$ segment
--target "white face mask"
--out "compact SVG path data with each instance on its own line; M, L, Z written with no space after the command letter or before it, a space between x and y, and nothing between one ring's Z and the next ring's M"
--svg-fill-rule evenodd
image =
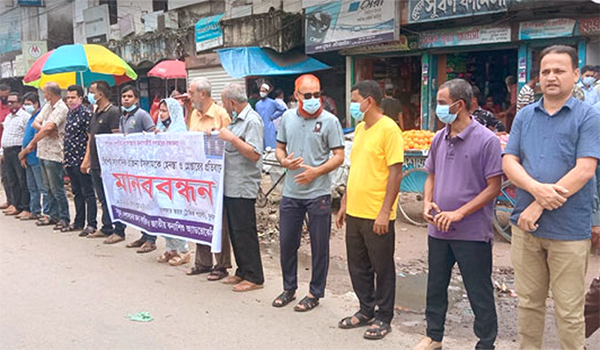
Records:
M267 93L265 92L260 92L259 94L261 98L265 98L267 95Z

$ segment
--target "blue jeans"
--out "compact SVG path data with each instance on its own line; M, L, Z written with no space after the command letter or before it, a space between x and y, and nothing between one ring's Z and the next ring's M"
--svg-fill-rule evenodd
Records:
M43 202L43 210L44 214L49 214L49 205L47 196L47 192L43 182L43 179L41 167L38 163L38 165L28 165L26 169L27 186L30 194L30 212L33 214L42 214L42 200Z
M58 162L48 160L40 159L41 166L44 185L46 187L49 207L48 214L51 218L61 220L66 222L70 222L68 203L65 190L63 176L64 174L62 164Z

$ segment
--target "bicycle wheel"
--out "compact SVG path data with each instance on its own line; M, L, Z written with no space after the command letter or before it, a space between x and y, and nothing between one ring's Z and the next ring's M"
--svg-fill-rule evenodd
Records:
M509 181L505 181L502 185L499 196L495 199L494 209L493 226L499 234L509 242L511 242L511 233L512 235L510 217L514 208L516 197L516 187Z
M424 188L425 183L429 173L423 168L415 168L404 172L401 182L398 203L398 213L402 215L407 222L417 226L426 226L426 223L422 215L423 210Z

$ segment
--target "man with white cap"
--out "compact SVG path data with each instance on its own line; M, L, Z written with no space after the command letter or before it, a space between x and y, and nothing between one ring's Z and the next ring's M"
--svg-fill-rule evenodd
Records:
M274 100L268 97L271 87L265 83L261 85L259 93L260 99L256 104L256 110L261 117L264 125L264 150L268 147L275 149L277 144L276 135L277 131L273 122L282 116L286 109Z

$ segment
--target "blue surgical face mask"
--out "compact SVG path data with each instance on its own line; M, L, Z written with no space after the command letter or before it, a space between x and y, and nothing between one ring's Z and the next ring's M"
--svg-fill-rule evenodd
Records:
M357 123L363 120L364 116L364 112L361 111L360 108L361 103L357 102L351 102L350 105L349 109L351 116L354 120Z
M454 103L450 105L439 105L439 103L436 107L436 114L439 120L444 123L446 124L450 124L454 122L457 118L457 113L453 114L449 112L450 108Z
M23 108L27 113L32 114L35 112L35 106L33 105L23 105Z
M586 86L590 86L594 84L595 82L595 78L593 77L589 77L589 76L587 77L583 77L582 79L582 83Z
M231 112L231 115L234 119L237 118L238 114L238 112L234 110L234 111Z
M88 94L87 98L91 105L92 104L96 104L97 100L96 102L95 95L92 93L88 93Z
M128 107L121 106L122 111L125 112L132 112L137 106L134 104L132 105L131 106L127 108Z
M309 114L313 114L317 112L320 108L321 106L321 102L320 98L310 98L312 99L307 99L303 100L303 104L302 109Z

